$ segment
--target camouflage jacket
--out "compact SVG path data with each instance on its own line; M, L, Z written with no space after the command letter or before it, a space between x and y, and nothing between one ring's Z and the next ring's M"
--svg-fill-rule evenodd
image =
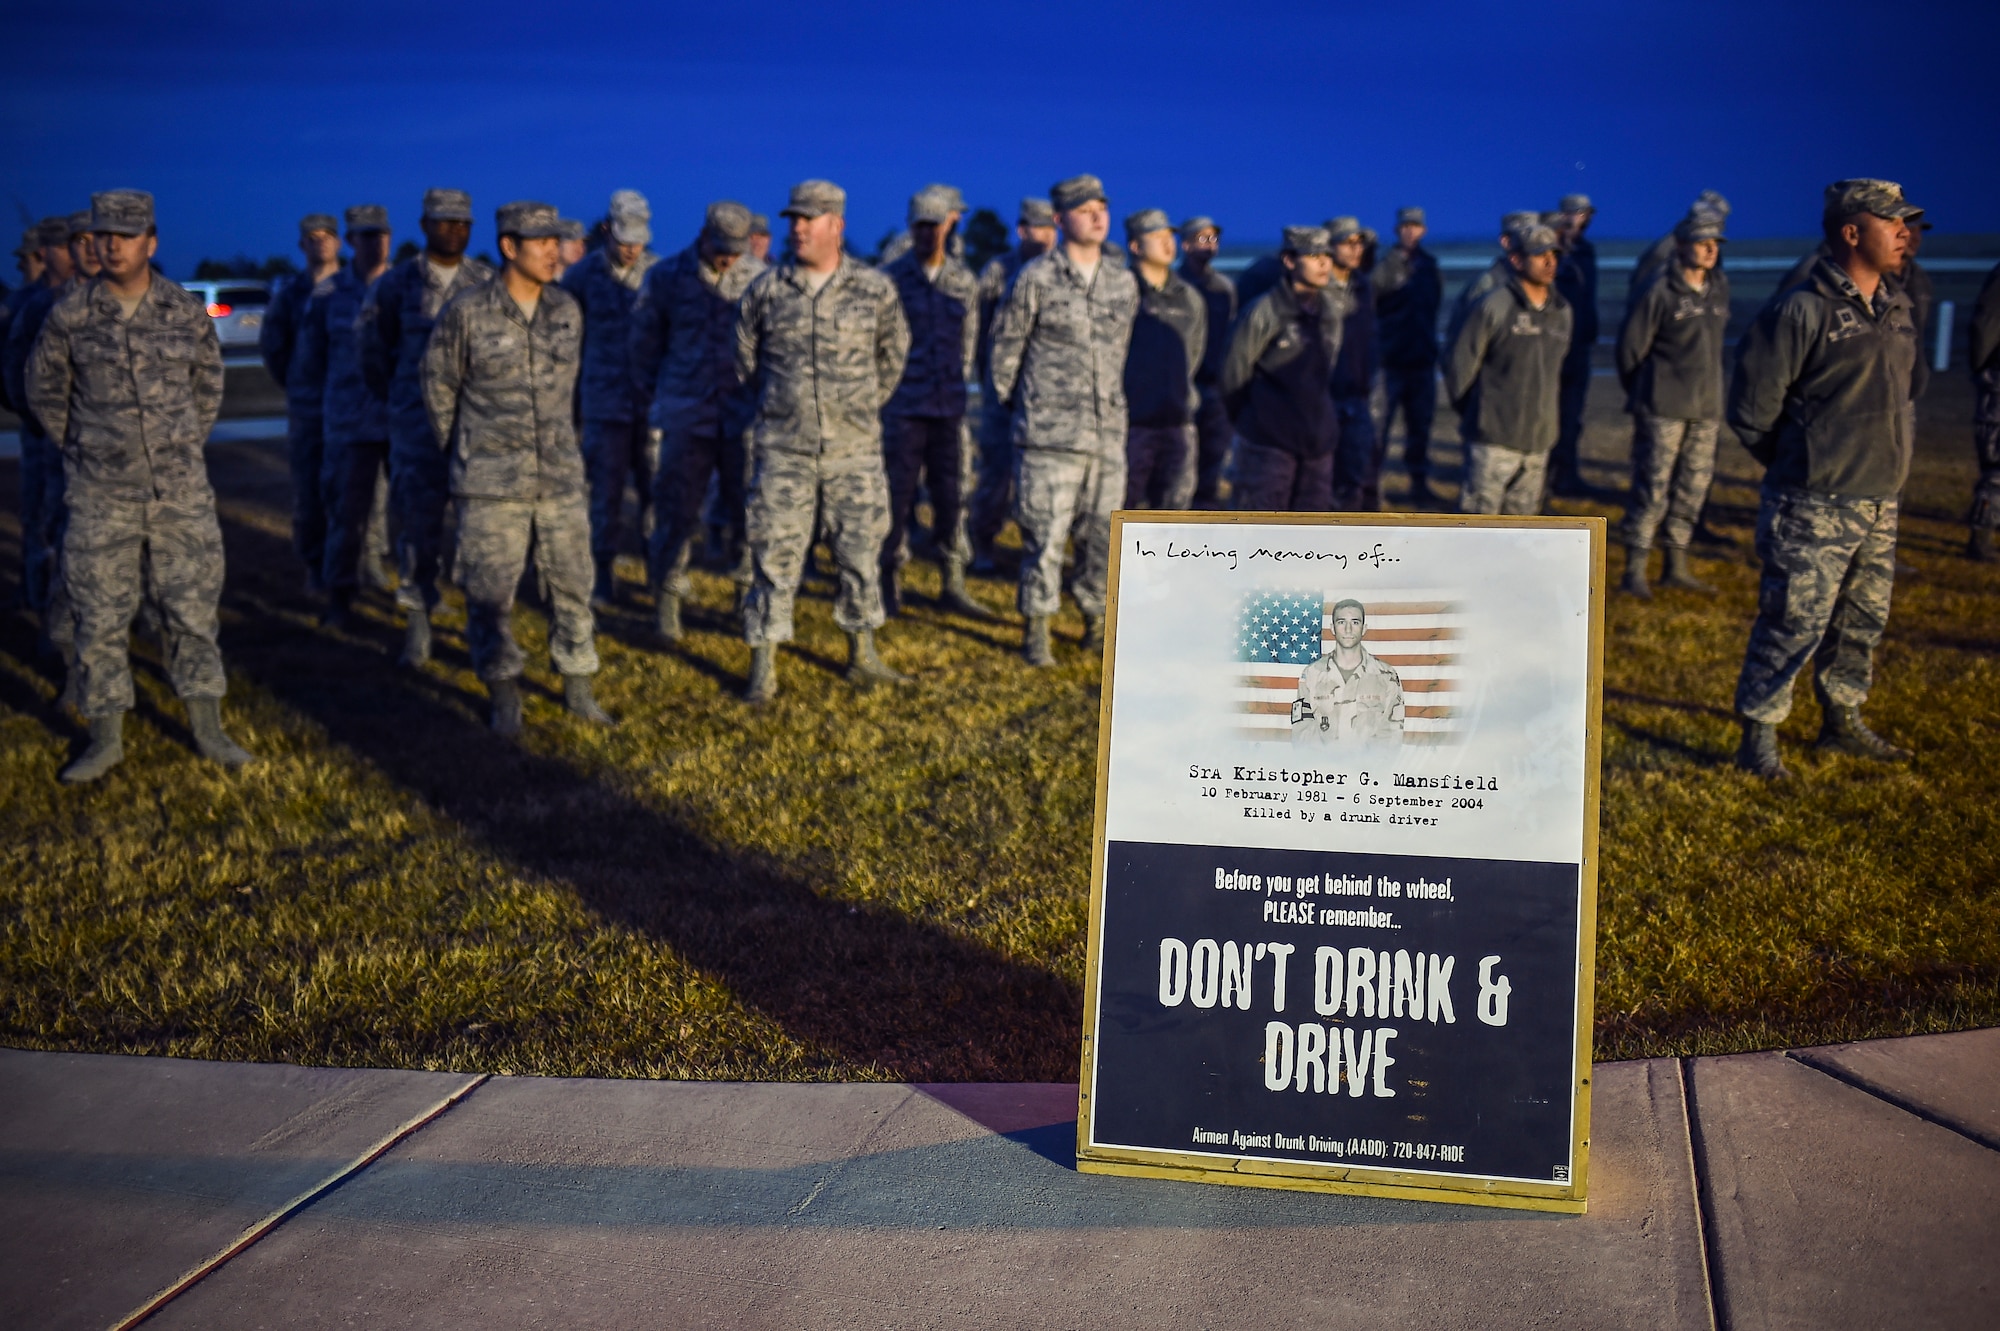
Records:
M537 501L583 494L585 475L573 414L584 318L574 299L558 285L544 286L532 321L527 319L502 280L496 280L460 292L444 305L430 334L422 368L422 389L436 443L450 453L450 483L455 497Z
M1021 270L1028 261L1017 248L990 260L979 275L976 373L988 402L993 400L991 377L991 348L1000 310L1010 294Z
M1765 484L1854 499L1896 498L1907 478L1912 449L1906 419L1917 339L1907 295L1893 283L1883 280L1873 303L1865 302L1846 273L1830 260L1821 260L1804 283L1784 292L1763 310L1738 344L1736 373L1729 390L1727 418L1747 449L1768 467Z
M28 404L63 454L67 482L72 491L129 500L213 501L203 451L223 400L224 370L217 336L203 302L157 272L129 320L121 318L120 306L101 277L76 286L56 301L32 350L26 384Z
M895 286L910 335L909 351L901 380L885 409L891 415L953 417L966 413L966 379L977 352L979 283L966 264L948 254L933 281L912 249L880 270Z
M696 246L690 246L649 269L631 310L628 341L629 373L649 425L660 430L733 434L741 429L750 407L736 368L736 326L740 302L747 288L767 267L746 253L720 275L708 275Z
M1700 291L1689 285L1678 262L1664 266L1640 289L1622 325L1616 348L1616 367L1628 394L1629 411L1675 420L1721 421L1723 413L1725 335L1730 317L1730 286L1726 275L1712 270Z
M996 392L1014 409L1014 439L1021 448L1090 452L1114 443L1121 452L1127 431L1127 406L1122 375L1139 302L1138 282L1129 269L1102 260L1089 283L1061 246L1024 266L1000 315L992 349L992 375Z
M267 372L286 392L288 410L293 414L316 414L321 410L323 387L318 377L307 372L303 357L303 327L309 302L329 289L341 270L316 283L309 273L296 274L279 286L265 310L259 333L259 351Z
M14 296L12 315L0 344L0 385L4 385L6 404L21 417L23 431L40 433L40 425L28 403L26 382L29 359L36 339L49 313L61 296L78 284L74 277L60 287L52 287L40 282Z
M1532 308L1517 274L1491 290L1471 307L1445 355L1444 384L1449 400L1461 410L1461 435L1466 442L1492 445L1530 454L1547 453L1557 441L1561 365L1571 341L1572 323L1570 305L1552 286L1541 309Z
M578 301L584 320L583 358L581 374L581 410L584 421L627 422L638 419L640 397L631 376L629 338L634 304L648 271L660 262L660 256L644 250L622 276L613 269L607 249L600 248L566 271L561 280L562 288Z
M1362 647L1358 665L1352 676L1343 674L1330 651L1305 667L1300 674L1299 694L1291 709L1291 727L1294 743L1311 745L1400 744L1407 711L1398 673Z
M364 304L362 318L362 368L370 390L386 400L392 428L411 436L428 428L421 376L427 340L444 304L459 293L489 281L495 274L487 264L469 257L462 258L454 281L448 286L440 285L424 253L393 265L374 285Z
M368 385L363 366L362 328L363 313L372 284L366 282L345 264L323 288L316 291L301 320L301 372L320 387L324 437L329 447L388 440L387 403Z
M816 455L837 468L859 470L882 464L880 413L902 378L910 337L893 282L885 275L845 255L816 297L798 266L788 262L764 271L743 295L736 330L736 373L753 388L756 407L750 435L755 449Z

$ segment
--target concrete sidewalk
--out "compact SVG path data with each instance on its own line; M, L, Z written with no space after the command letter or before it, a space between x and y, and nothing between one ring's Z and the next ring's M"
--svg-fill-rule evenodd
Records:
M147 1327L485 1326L1148 1326L1729 1328L2000 1326L2000 1029L1781 1053L1602 1065L1596 1070L1591 1209L1583 1218L1085 1176L1073 1171L1074 1086L665 1083L505 1078L0 1051L0 1321L25 1327L115 1327L150 1308Z

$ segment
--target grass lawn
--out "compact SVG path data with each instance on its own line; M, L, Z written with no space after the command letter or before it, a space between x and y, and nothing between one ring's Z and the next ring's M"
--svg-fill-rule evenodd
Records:
M604 620L599 695L624 724L599 732L567 721L544 663L533 674L527 740L512 746L489 735L455 611L428 672L396 672L394 615L377 599L348 637L317 630L288 543L286 465L274 447L213 449L230 557L223 644L233 678L224 716L261 762L233 777L196 759L151 644L141 641L140 708L127 727L128 761L97 787L69 791L53 778L80 729L55 711L56 681L34 667L32 621L0 616L0 1042L19 1047L550 1074L761 1079L1071 1079L1076 1070L1099 682L1073 614L1059 622L1058 670L1032 673L1011 654L1019 631L933 612L934 571L915 565L913 609L882 635L885 656L921 681L909 690L855 694L837 675L845 653L823 586L807 598L777 704L755 713L734 701L749 655L725 622L726 584L704 575L685 648L650 649L643 605ZM1900 770L1805 751L1819 719L1808 687L1784 732L1796 780L1773 789L1733 772L1730 698L1753 602L1754 465L1732 446L1710 513L1740 549L1697 566L1723 593L1612 603L1607 646L1597 1057L1732 1051L2000 1023L2000 572L1960 558L1970 481L1969 394L1957 373L1933 387L1902 530L1914 577L1900 584L1869 717L1920 755ZM1628 430L1601 378L1587 447L1607 485L1618 478ZM4 462L0 570L18 569L14 462ZM523 612L524 646L541 647L541 617ZM1012 604L1008 587L974 588L995 609ZM1564 506L1615 517L1614 504Z

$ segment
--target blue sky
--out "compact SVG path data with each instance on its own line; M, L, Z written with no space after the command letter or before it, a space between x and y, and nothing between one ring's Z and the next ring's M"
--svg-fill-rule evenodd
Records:
M1080 170L1105 178L1117 214L1147 206L1217 215L1232 242L1273 241L1281 225L1352 211L1385 230L1398 204L1425 204L1440 236L1488 236L1502 212L1585 190L1599 203L1599 235L1654 236L1704 187L1731 198L1739 237L1812 232L1822 185L1843 175L1897 178L1943 231L2000 231L1999 4L1546 3L1540 6L1419 3L1340 14L1329 6L1139 3L844 7L808 4L605 6L593 0L455 5L109 1L12 12L0 112L5 220L84 207L91 189L131 185L159 196L163 264L182 274L201 256L289 251L300 213L381 201L407 237L427 185L469 188L480 220L474 248L490 248L492 207L529 196L594 219L613 188L639 188L653 200L657 249L685 244L709 198L734 197L774 215L791 181L824 175L849 189L851 236L863 249L900 221L908 193L934 179L958 184L974 203L1002 207Z

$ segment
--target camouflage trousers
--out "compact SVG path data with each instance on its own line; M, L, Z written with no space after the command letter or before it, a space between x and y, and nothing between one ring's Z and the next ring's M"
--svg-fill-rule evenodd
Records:
M131 626L144 596L159 613L170 681L180 698L221 698L227 687L218 641L218 606L224 578L224 552L213 497L205 494L172 500L140 500L92 494L71 488L69 521L62 549L62 570L75 616L79 711L89 719L130 711L135 702L129 655Z
M2000 371L1989 371L1979 380L1975 401L1973 432L1978 471L1969 521L1973 527L2000 528Z
M28 607L37 611L45 610L58 565L64 508L64 476L60 452L54 442L24 421L19 433L21 466L20 518L22 535L24 599Z
M1437 393L1437 375L1434 365L1420 367L1386 367L1383 372L1384 401L1377 428L1382 448L1385 452L1393 424L1398 413L1402 416L1405 434L1403 458L1405 468L1412 480L1427 479L1429 472L1429 449L1436 411Z
M1164 426L1132 426L1128 428L1126 448L1127 477L1122 507L1129 509L1185 510L1191 506L1198 479L1198 459L1196 449L1196 426L1187 424Z
M641 536L647 535L653 513L654 476L658 462L660 445L653 431L643 422L585 421L582 428L581 447L589 485L589 508L592 555L599 560L613 559L620 550L625 496L628 484L637 490Z
M457 578L467 602L467 639L475 673L485 682L519 678L526 664L511 627L515 597L533 547L535 564L551 605L549 642L552 664L561 675L593 675L599 670L590 600L594 573L590 556L588 507L585 495L525 501L460 497L457 501L459 528Z
M351 593L359 588L362 557L376 537L373 530L378 492L388 468L389 445L386 440L332 444L325 449L322 478L327 500L327 527L322 579L330 592Z
M1467 447L1467 466L1460 497L1459 511L1468 514L1536 515L1540 513L1550 453L1527 453L1497 445L1476 443Z
M794 603L815 532L817 513L820 533L832 549L839 574L833 616L837 625L848 634L880 627L885 621L880 582L880 559L890 526L888 478L879 459L830 465L813 455L768 449L756 453L746 506L746 527L753 579L743 606L744 639L753 647L789 642L794 635Z
M292 491L292 511L291 524L293 547L313 578L320 579L325 560L329 496L324 483L324 442L323 417L317 412L293 412L287 418L287 442Z
M396 545L401 583L396 599L405 609L434 608L439 600L438 583L449 562L446 533L446 516L451 507L448 456L439 448L427 422L420 431L410 424L392 420L390 427L390 504L396 523Z
M1650 551L1657 533L1664 547L1684 549L1690 543L1711 486L1720 427L1719 421L1671 419L1635 412L1632 458L1631 496L1619 537L1631 551Z
M1122 440L1103 440L1101 449L1091 453L1037 449L1020 449L1015 470L1015 518L1022 537L1022 555L1017 602L1020 613L1029 618L1053 617L1061 606L1064 543L1074 536L1076 547L1071 593L1082 613L1093 618L1104 614L1108 583L1110 517L1123 500L1126 486L1126 461Z
M929 535L938 560L963 563L969 558L963 505L966 442L963 417L919 416L885 416L883 421L885 474L888 486L890 526L881 551L881 565L885 579L908 562L908 538L915 526L919 482L931 501L932 519Z
M1333 453L1307 458L1279 448L1256 444L1238 435L1233 446L1231 462L1231 508L1241 511L1276 512L1321 512L1330 510L1333 502L1332 480L1335 462Z
M686 597L691 589L689 570L693 541L702 518L706 495L713 481L724 525L740 522L744 506L744 443L742 437L674 430L666 432L656 447L652 498L653 524L648 541L649 579L654 588L678 597Z
M1010 515L1016 450L1012 440L1012 413L996 402L982 405L977 432L978 455L976 477L967 506L967 531L974 554L988 554Z
M1334 399L1339 421L1339 436L1334 455L1332 507L1335 511L1352 512L1380 511L1382 456L1381 437L1376 430L1374 408L1368 395L1357 395Z
M1872 655L1885 630L1894 584L1898 501L1848 499L1788 489L1763 493L1755 544L1763 564L1758 606L1735 696L1735 711L1748 720L1778 724L1790 714L1793 684L1809 659L1815 664L1815 691L1823 705L1858 706L1866 700L1872 677Z
M1196 482L1191 504L1197 509L1212 509L1220 506L1220 487L1234 434L1227 409L1218 387L1213 384L1198 385L1199 401L1195 423L1197 442Z

